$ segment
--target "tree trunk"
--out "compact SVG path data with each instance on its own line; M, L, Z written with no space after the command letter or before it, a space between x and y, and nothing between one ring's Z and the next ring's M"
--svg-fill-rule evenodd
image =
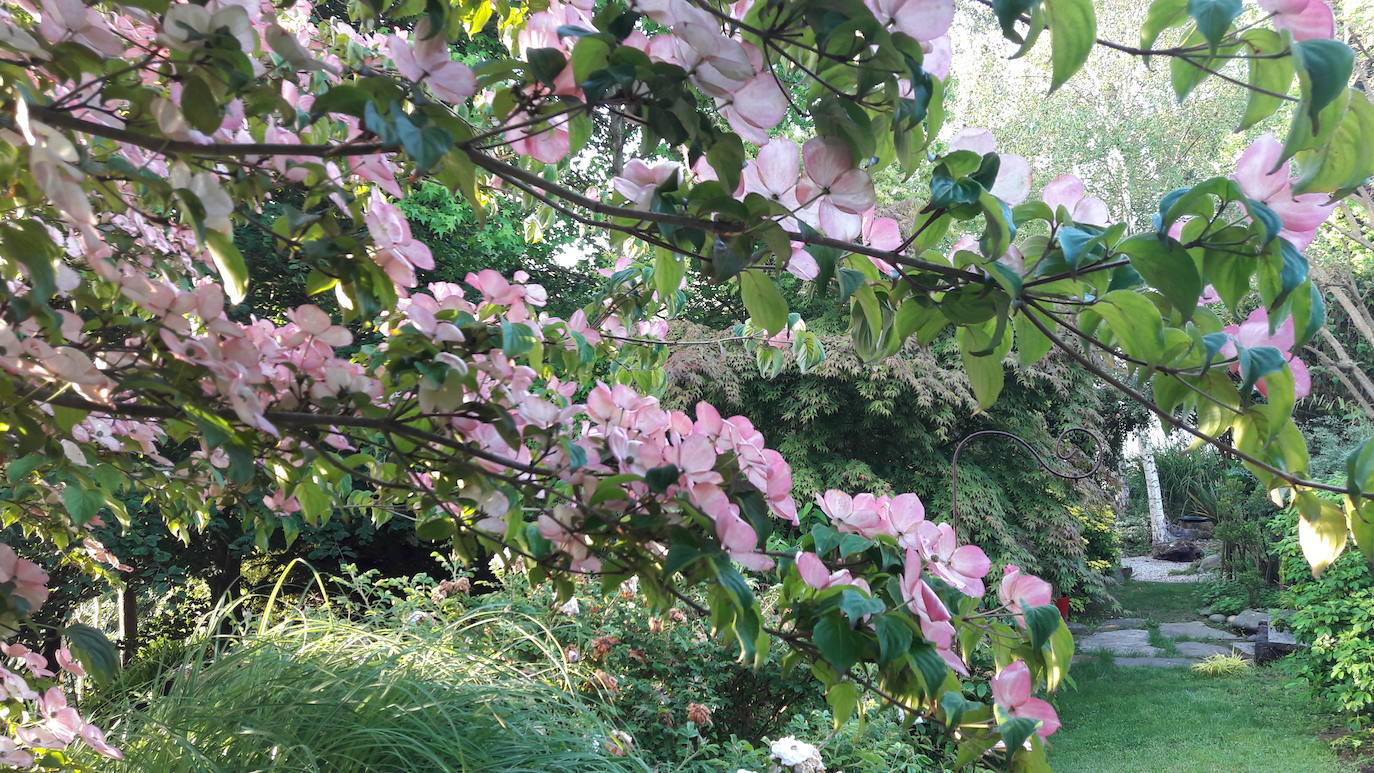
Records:
M119 589L119 600L120 606L119 623L123 648L122 661L126 666L136 653L139 645L138 640L138 614L137 589L129 582Z
M1160 482L1153 449L1153 433L1162 431L1157 417L1152 416L1151 427L1148 434L1141 433L1140 442L1141 461L1144 474L1151 528L1152 544L1158 545L1169 541L1169 530L1164 512Z

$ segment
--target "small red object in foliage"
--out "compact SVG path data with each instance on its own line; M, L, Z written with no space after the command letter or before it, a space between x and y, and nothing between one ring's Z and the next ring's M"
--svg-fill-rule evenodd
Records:
M1070 598L1067 596L1062 596L1055 599L1055 604L1062 617L1066 622L1069 619L1070 605Z

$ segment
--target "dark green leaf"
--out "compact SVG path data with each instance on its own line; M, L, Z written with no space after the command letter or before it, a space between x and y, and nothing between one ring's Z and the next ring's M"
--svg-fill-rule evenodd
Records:
M1033 647L1039 648L1046 643L1059 627L1063 624L1062 617L1056 607L1052 605L1046 605L1024 609L1025 620L1030 633Z
M1197 22L1197 27L1214 51L1242 9L1241 0L1188 0L1188 14Z
M860 659L864 640L863 636L849 627L843 618L833 615L821 619L815 626L812 637L823 658L842 674L850 669Z
M90 676L100 683L108 683L119 672L119 661L118 652L115 646L102 631L91 626L79 623L67 626L62 632L68 648L82 665Z
M901 617L901 613L882 614L874 620L880 650L879 659L880 665L886 665L900 657L910 649L914 636L910 625Z
M1335 40L1323 39L1312 39L1295 43L1293 49L1302 74L1301 80L1309 117L1315 122L1323 109L1345 90L1353 71L1354 55L1349 46Z
M1259 347L1238 347L1242 382L1241 393L1248 393L1261 378L1268 374L1282 369L1285 364L1285 358L1282 351L1274 347L1268 346Z
M649 469L645 474L645 482L654 493L663 493L668 487L677 482L682 473L673 463Z

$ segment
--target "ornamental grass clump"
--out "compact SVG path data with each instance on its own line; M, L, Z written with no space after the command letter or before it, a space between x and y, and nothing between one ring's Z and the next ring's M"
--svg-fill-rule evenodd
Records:
M556 646L539 648L545 659L516 665L465 645L473 627L506 626L510 637L546 644L543 630L479 612L448 621L394 627L362 626L325 612L299 611L280 623L247 631L241 639L224 639L189 648L180 663L102 707L127 755L123 763L98 767L108 772L272 771L348 773L354 771L648 771L628 736L605 723L587 697L576 695L572 672Z
M1251 667L1251 662L1236 655L1215 654L1205 658L1191 667L1192 672L1199 675L1209 677L1234 677L1246 673Z

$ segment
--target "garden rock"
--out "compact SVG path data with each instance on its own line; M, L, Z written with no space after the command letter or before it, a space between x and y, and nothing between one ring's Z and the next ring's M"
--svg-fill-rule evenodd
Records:
M1149 632L1142 629L1116 630L1102 631L1083 638L1078 643L1078 649L1083 652L1107 652L1117 655L1143 655L1152 656L1160 654L1159 648L1149 645Z
M1200 658L1215 655L1226 655L1232 652L1231 647L1196 641L1183 641L1176 644L1176 648L1181 656Z
M1248 609L1228 619L1229 623L1234 626L1254 633L1258 630L1261 623L1267 624L1269 620L1269 613Z
M1223 624L1227 622L1227 616L1217 613L1215 613L1208 616L1208 620L1213 623L1219 624Z
M1190 562L1202 557L1202 550L1195 542L1183 540L1156 545L1153 550L1152 555L1155 559L1174 562Z
M1235 638L1232 634L1209 626L1199 621L1164 623L1159 626L1160 633L1168 639L1220 640L1229 640Z
M1197 568L1200 570L1215 570L1220 569L1222 562L1221 556L1216 554L1203 557L1199 562Z
M1092 627L1077 622L1069 621L1066 625L1070 633L1075 637L1080 637L1089 633L1092 631Z
M1246 658L1253 658L1255 653L1255 642L1236 641L1230 644L1231 653Z

